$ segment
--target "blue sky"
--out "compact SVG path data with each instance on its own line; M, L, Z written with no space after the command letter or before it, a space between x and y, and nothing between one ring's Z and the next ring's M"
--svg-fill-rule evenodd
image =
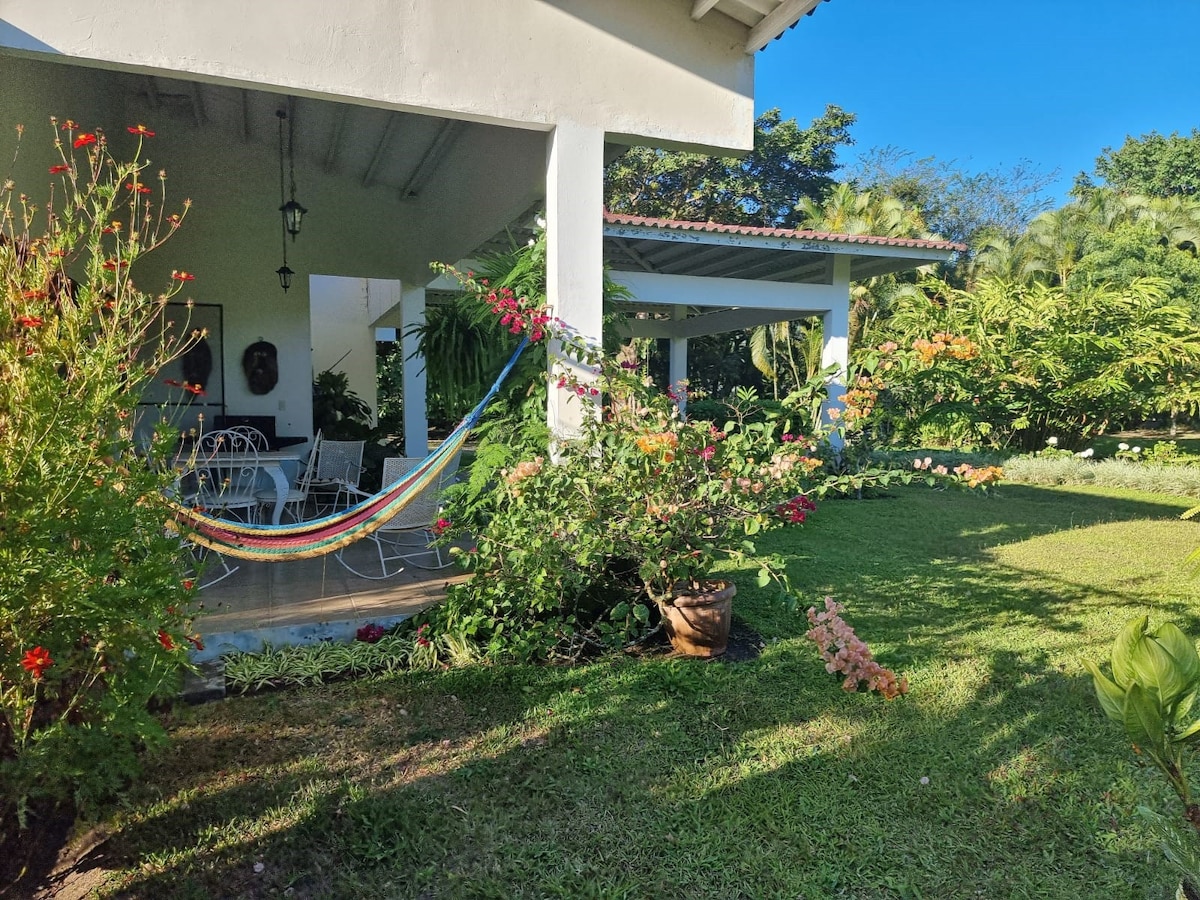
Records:
M757 61L756 100L760 111L777 106L804 126L830 102L857 114L853 146L838 155L847 164L861 151L889 145L956 163L970 171L1009 167L1026 158L1043 171L1060 170L1047 193L1062 203L1077 171L1090 170L1104 146L1121 146L1127 134L1189 132L1200 124L1200 0L1007 0L829 0L761 53Z

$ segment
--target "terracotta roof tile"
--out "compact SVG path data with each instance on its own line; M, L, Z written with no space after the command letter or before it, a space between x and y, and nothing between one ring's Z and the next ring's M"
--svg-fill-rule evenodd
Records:
M922 239L834 233L805 230L773 228L726 224L711 222L696 222L617 214L606 211L604 217L605 224L655 227L670 230L782 238L786 239L823 241L839 243L942 250L962 252L967 249L966 245L947 241L922 240Z

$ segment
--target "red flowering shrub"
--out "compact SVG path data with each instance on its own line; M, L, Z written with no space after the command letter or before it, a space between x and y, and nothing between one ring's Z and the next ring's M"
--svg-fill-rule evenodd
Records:
M136 770L136 750L163 733L147 707L152 698L175 694L189 636L188 611L194 588L179 539L164 532L167 511L162 490L172 476L160 462L173 456L176 434L159 429L146 456L135 452L132 429L142 385L185 346L162 346L153 339L165 305L182 280L155 296L136 289L129 277L141 256L158 248L181 223L187 207L168 219L143 193L118 190L120 184L140 184L146 162L114 160L103 131L65 123L56 131L49 177L48 202L36 202L11 181L0 185L0 493L0 847L0 890L27 859L23 851L49 820L122 786ZM135 131L141 141L153 136L144 126Z

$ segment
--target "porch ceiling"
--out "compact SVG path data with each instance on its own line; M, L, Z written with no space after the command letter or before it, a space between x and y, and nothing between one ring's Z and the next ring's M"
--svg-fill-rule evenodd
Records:
M295 157L301 166L332 174L350 175L367 188L392 189L400 200L416 200L444 173L444 167L456 144L484 138L494 126L371 107L291 96L251 89L148 75L121 75L130 98L144 103L149 111L202 127L212 126L245 143L262 144L274 151L278 145L278 109L289 113L283 127L293 132Z

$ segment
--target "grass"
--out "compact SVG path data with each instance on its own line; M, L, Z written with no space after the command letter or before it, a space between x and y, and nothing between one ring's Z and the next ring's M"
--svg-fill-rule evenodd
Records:
M828 501L804 530L780 533L773 549L792 555L791 572L807 603L832 593L881 661L908 674L912 693L896 703L841 691L804 638L803 616L781 610L743 578L734 611L769 640L760 658L734 665L659 658L606 660L577 668L479 667L382 677L177 709L168 719L174 742L155 754L124 806L103 815L105 874L94 889L99 897L726 898L1168 898L1177 881L1133 813L1138 803L1169 810L1161 779L1140 765L1098 709L1079 660L1103 657L1125 620L1144 611L1200 636L1200 582L1186 578L1179 560L1200 541L1200 527L1176 519L1188 501L1109 489L1006 486L994 497L911 490L870 502Z

